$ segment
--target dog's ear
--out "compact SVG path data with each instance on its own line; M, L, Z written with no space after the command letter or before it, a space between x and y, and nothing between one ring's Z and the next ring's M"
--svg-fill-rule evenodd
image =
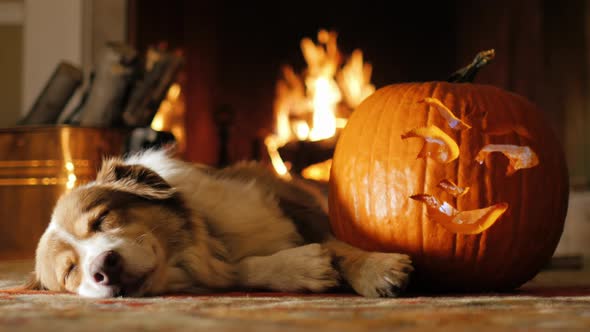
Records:
M175 191L163 178L153 171L146 167L139 165L127 165L116 159L105 160L100 170L97 175L96 183L109 184L113 184L118 190L125 191L150 199L158 200L171 198L174 195Z
M24 284L22 286L18 287L18 290L26 291L33 290L46 290L46 289L42 284L37 276L36 272L31 272L28 277Z

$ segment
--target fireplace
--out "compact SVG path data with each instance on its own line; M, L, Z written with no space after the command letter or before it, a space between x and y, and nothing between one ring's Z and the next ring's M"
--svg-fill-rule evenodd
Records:
M525 96L541 106L565 145L573 181L581 187L587 186L589 176L584 149L587 139L580 120L585 109L577 106L588 103L579 83L587 81L584 75L587 64L584 48L585 5L580 1L568 5L532 0L517 2L503 0L494 7L486 3L461 0L430 3L426 6L419 3L374 2L351 4L329 1L299 1L295 3L231 3L227 1L176 1L165 3L153 0L129 0L128 41L140 51L165 40L171 48L182 49L186 57L182 90L185 104L186 159L213 165L222 165L245 159L257 159L272 164L264 140L277 133L275 107L277 82L284 76L283 68L288 64L299 76L307 65L300 48L301 39L308 38L318 45L318 30L338 32L338 46L343 55L350 56L356 48L362 50L363 60L372 66L370 82L376 89L397 82L441 80L471 60L474 54L481 50L493 48L497 51L495 62L479 74L476 82L495 85ZM325 145L313 143L311 148L291 147L290 142L276 146L285 160L291 162L291 171L300 173L313 158L320 162L329 160L333 141ZM310 145L311 139L297 141L295 145Z
M277 106L278 101L277 82L286 80L285 71L296 74L305 86L305 69L309 68L300 46L303 39L317 47L327 47L326 43L337 43L342 62L338 66L346 66L348 59L357 62L348 66L358 70L359 60L361 70L370 71L366 63L370 64L374 70L360 93L366 95L374 88L401 81L441 79L454 69L453 54L444 54L432 61L432 50L447 49L454 44L452 33L436 27L452 27L452 9L436 3L431 11L421 13L421 24L409 31L403 27L412 25L411 13L422 11L419 5L406 4L403 9L391 5L384 9L349 7L341 4L302 2L297 6L286 6L278 3L255 6L222 2L173 2L163 5L155 0L130 2L129 41L140 50L165 40L171 48L181 48L186 54L185 82L182 88L186 103L186 131L188 146L184 156L189 160L215 165L246 159L257 159L270 164L271 159L267 151L269 137L279 134L277 144L295 172L303 172L304 153L320 160L333 149L333 141L313 130L313 125L321 122L299 112L299 119L294 113L290 114L297 131L291 135L310 136L300 141L307 147L311 141L327 141L311 148L312 152L301 152L286 143L295 142L277 128ZM327 125L337 131L354 107L356 102L349 102L351 91L340 91L337 119ZM340 79L336 75L334 81L319 81L318 89L328 88ZM230 120L219 123L219 118Z
M313 180L327 182L329 178L329 171L331 164L331 155L340 131L345 125L354 108L376 90L371 83L372 66L364 62L361 49L356 49L350 54L343 54L337 45L338 32L321 29L317 35L317 43L307 36L301 40L300 49L307 65L299 73L289 65L282 66L282 77L277 81L273 106L274 116L274 128L272 133L265 137L264 144L273 167L277 174L290 180L292 173ZM284 161L290 154L291 160Z

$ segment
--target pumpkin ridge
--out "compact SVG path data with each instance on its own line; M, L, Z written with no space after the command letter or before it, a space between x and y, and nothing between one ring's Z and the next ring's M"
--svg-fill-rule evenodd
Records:
M516 215L521 215L524 211L517 205L511 204L509 207L510 211L510 215L505 215L503 220L498 222L505 222L509 219L514 220L511 224L511 231L503 235L510 239L506 241L508 245L504 252L499 252L498 255L509 255L514 256L520 254L515 250L519 245L516 241L519 237L519 225L522 219ZM487 204L493 204L503 200L494 193L492 179L501 178L506 180L506 174L491 167L492 160L489 156L484 167L487 175L486 179L491 182L485 184L488 189L487 196ZM482 97L484 104L489 105L497 104L501 110L502 118L500 121L510 120L508 122L513 124L517 123L517 119L511 115L515 112L510 103L506 103L504 95L498 98L492 100L489 94L484 94ZM496 280L502 280L508 272L514 273L520 266L511 266L510 260L505 260L500 263L494 271L484 271L484 275L489 278L493 275ZM518 140L518 145L522 145L522 138L513 131L509 131L507 134L498 136L490 135L484 135L485 139L483 147L493 143L492 137L504 137L503 142L507 136L511 140ZM486 232L480 240L480 248L485 248L479 251L475 262L474 269L476 268L477 264L481 263L485 254L485 249L489 240L489 233ZM513 196L522 197L522 177L521 183L518 187L519 193ZM488 111L488 118L485 120L489 120L490 111ZM491 232L498 232L492 229ZM520 174L515 176L522 176Z
M354 231L354 227L350 227L353 225L339 225L342 227L339 227L342 234L344 234L349 240L355 237ZM357 128L358 133L360 138L364 130L371 118L366 116L361 124ZM353 164L351 169L356 169L357 167L358 158L353 158ZM364 242L367 240L367 233L362 234L363 238L359 241ZM376 103L372 100L378 101L380 99L372 98L374 99L367 102ZM350 211L351 214L357 210L356 204L354 207L354 211ZM347 135L346 138L342 137L339 139L347 139L351 135ZM343 135L349 134L346 132L344 132ZM353 183L356 189L356 183ZM363 243L364 246L369 245L367 244ZM372 105L371 109L376 106ZM350 121L352 120L352 116L349 120ZM352 115L354 117L354 111ZM338 190L336 188L336 193ZM357 217L356 215L352 217Z
M516 237L516 230L518 226L517 223L511 223L510 231L503 235L507 238L508 245L504 252L497 254L506 255L510 255L514 253L514 249ZM505 260L498 263L495 273L488 276L494 281L498 281L502 279L506 271L510 270L509 261ZM513 110L505 107L508 106L503 102L502 98L497 98L495 101L504 112L503 116L509 115ZM489 155L486 159L485 166L486 172L490 172L492 177L496 178L493 172L490 166L493 157ZM501 144L499 143L492 142L491 135L485 135L486 139L483 146L479 147L479 151L489 144ZM510 214L515 215L515 212L522 212L512 203L508 208ZM497 137L504 142L503 137L509 136L511 140L514 137L510 130L506 135L494 136L492 137ZM489 199L493 202L496 198L492 194ZM489 192L490 185L485 184ZM481 260L478 254L477 264ZM515 120L509 117L508 117L511 122ZM484 102L488 103L489 99ZM504 121L506 120L502 119L500 120Z
M407 99L408 99L408 95L413 95L414 91L421 87L418 85L412 85L407 87L400 99L395 109L399 109L399 107L405 104ZM403 229L403 233L405 236L405 241L408 241L409 234L409 230L408 225L412 223L412 220L403 220L402 222L404 226ZM404 112L396 112L397 117L404 117ZM390 140L398 137L392 134L391 134ZM398 233L400 232L400 228L391 231ZM397 121L392 121L392 126L397 125ZM420 246L420 250L422 250L422 246ZM388 158L389 163L390 158Z
M526 217L526 209L521 208L522 204L526 199L526 198L523 192L524 185L526 185L526 181L525 177L527 172L521 172L518 174L513 174L513 176L520 176L520 183L518 187L519 192L517 196L521 198L521 205L508 207L512 210L510 215L513 219L512 226L512 232L510 232L510 240L508 241L509 245L507 250L507 254L516 254L520 256L520 252L517 250L521 244L516 242L515 239L518 239L521 233L520 228L523 224L522 220ZM500 264L497 271L499 280L503 279L508 272L509 271L519 270L522 265L526 265L528 262L522 262L518 265L516 260L511 264L507 261ZM515 111L514 106L507 102L504 96L503 96L497 100L501 105L510 120L517 124L518 120L513 115ZM523 138L515 132L510 132L505 135L510 135L512 139L516 139L520 145L523 145ZM517 212L513 210L518 209Z
M425 237L425 229L429 229L430 224L430 220L426 215L424 206L422 206L420 216L420 239L421 237L420 256L424 255L425 251L428 252L427 246L429 243ZM424 175L422 183L422 188L421 192L425 192L429 176L429 164L433 164L428 161L428 158L424 158L424 171L420 173ZM434 82L428 86L432 88L429 94L426 94L434 98L438 98L436 93L440 90L441 86L441 82ZM427 109L425 113L426 114L425 125L428 126L432 123L431 114ZM435 166L439 163L434 162ZM435 225L436 228L441 226Z
M483 169L485 186L484 198L486 207L492 204L493 198L492 173L494 169L491 165L491 161L489 157L485 161L485 165ZM476 243L475 250L476 255L473 261L474 269L477 269L478 264L482 262L485 258L484 254L486 250L488 233L484 232L478 235L478 240L474 242ZM482 120L482 128L489 126L489 115L490 111L484 110L486 113ZM483 135L483 146L490 144L490 135ZM484 105L488 106L489 100L487 94L478 97L484 100Z
M430 232L435 232L437 241L432 241L431 245L439 247L441 242L446 242L445 240L441 241L441 238L447 238L451 245L444 249L447 256L450 252L451 258L451 265L455 258L454 255L457 244L457 234L453 233L448 230L438 222L429 217L430 223ZM433 91L433 96L445 104L449 104L448 98L455 98L452 87L453 86L446 82L438 82L435 91ZM455 143L459 148L459 156L452 162L459 165L461 147L459 142L457 140L457 136L464 130L450 130L446 120L445 120L441 126L441 130L446 130L447 134ZM457 172L445 170L443 178L450 178L454 181L456 181ZM436 111L434 115L429 115L429 124L434 122L436 126L438 121L442 121L443 118L436 116ZM456 198L452 197L450 200L453 206L456 206ZM430 167L441 167L435 163L430 165ZM438 183L441 179L433 178L433 181ZM455 165L447 165L445 169L451 168ZM444 250L441 246L440 251Z
M530 212L522 208L522 206L528 206L529 196L525 191L529 182L529 178L530 172L520 172L520 185L519 187L521 200L519 217L517 225L517 231L515 235L518 238L519 235L527 232L522 228L527 226L523 221L528 219ZM523 263L518 265L517 269L521 271L531 269L523 266L530 265L535 265L537 262L528 262L524 261ZM527 145L532 142L527 142L526 138L519 135L515 133L518 138L521 145ZM512 108L510 114L514 114L514 110L515 106L511 105ZM503 101L506 104L508 104L504 96ZM537 166L546 167L546 165L544 164ZM540 250L545 251L545 248L539 248ZM523 115L528 118L529 114L528 114ZM539 164L541 161L541 157L539 157ZM527 273L520 272L520 274L526 274ZM523 283L528 280L522 280ZM537 151L537 155L541 151ZM524 275L525 279L528 276ZM538 224L537 227L541 227Z
M384 104L378 121L382 122L386 122L389 124L387 132L391 132L391 127L395 121L394 121L397 112L388 110L399 110L399 103L393 107L390 104L394 94L390 94ZM387 222L390 232L379 237L379 244L380 248L387 247L389 239L396 236L394 235L398 230L397 223L393 221L392 217L387 218L381 222ZM390 161L389 157L391 152L392 142L391 144L392 135L389 135L388 139L383 141L387 141L387 159L385 160L386 164L385 170L389 169ZM386 190L381 194L385 195L385 202L384 207L388 211L387 215L389 215L390 190ZM385 171L383 176L385 177L385 188L390 188L390 180L389 173ZM386 121L382 121L382 117L390 112L392 120L388 122ZM379 137L379 126L375 136ZM402 99L408 89L404 89L406 90L400 99ZM394 246L398 246L400 244L393 244Z
M487 231L477 235L477 240L474 240L474 259L471 260L472 264L471 268L476 274L479 264L483 262L486 258L485 254L487 249L488 233ZM494 203L493 183L492 178L494 169L491 165L491 158L486 158L483 168L484 181L485 185L483 198L485 202L485 206L489 206ZM483 111L487 113L482 119L482 128L487 128L489 125L489 115L491 111L487 109L491 103L490 97L486 92L478 96L481 100L476 103L485 105L485 109ZM490 136L483 134L483 146L490 144ZM484 274L484 278L489 278L490 273L496 273L500 271L488 271ZM482 147L477 147L476 150L478 150ZM481 204L481 199L479 203Z
M370 213L371 207L369 206L367 212L366 210L367 216L366 217L367 223L363 230L364 233L363 240L369 240L373 242L373 244L369 243L365 243L364 246L368 246L373 247L369 249L375 250L374 243L376 234L374 230L375 226L374 221L370 218ZM373 122L372 120L372 116L366 116L364 122L359 128L359 133L362 134L367 132L367 127L370 128ZM378 113L386 105L386 101L383 101L380 99L377 100L381 103L374 103L370 109L373 113ZM368 198L371 195L370 186L366 186L366 191ZM354 158L354 165L353 169L357 169L358 158ZM372 135L374 141L378 135ZM364 206L360 207L361 210L367 208ZM363 175L354 173L357 177ZM359 186L355 183L355 187ZM354 179L356 182L359 179ZM369 155L369 160L371 158ZM351 231L352 229L348 230Z
M471 130L471 127L467 129L461 130L456 134L455 142L456 141L459 148L459 157L457 160L455 170L455 183L459 183L461 168L461 150L463 139L463 135L467 130ZM451 236L451 262L454 263L457 258L457 243L459 234L455 233ZM465 123L467 123L465 114L466 110L461 106L459 117L459 119ZM453 199L453 205L459 209L459 200L460 196L454 196ZM470 126L472 124L467 124Z
M470 261L475 272L477 268L478 263L482 260L482 256L484 252L485 245L487 240L487 233L485 232L476 235L473 239L467 239L472 242L472 251ZM480 206L489 206L491 201L490 198L491 193L486 189L490 187L490 176L488 167L484 167L481 171L485 184L478 192L477 203ZM471 103L473 105L479 104L480 100L474 101L475 97L471 88L468 95L472 98ZM477 141L483 145L489 143L487 135L481 135L482 139ZM482 119L481 128L485 126L484 122L488 122L485 115ZM475 150L479 149L479 147L473 147ZM483 110L483 112L488 112L487 110ZM484 99L484 97L479 97Z
M369 165L375 165L375 149L378 142L380 130L383 126L383 121L382 120L388 109L389 103L392 98L392 93L386 99L375 120L376 124L373 139L370 145L371 149L369 156ZM372 229L371 238L376 239L381 243L383 242L383 238L377 232L381 225L379 225L382 221L376 217L372 219L368 218L368 222L373 225ZM371 202L378 202L379 198L374 197L376 189L369 186L367 186L367 195ZM369 183L375 183L375 172L373 167L370 167L367 176L369 179ZM374 216L378 216L377 207L375 203L369 206L370 214Z
M471 240L475 236L467 237L463 235L454 234L454 250L452 254L452 259L456 262L462 259L464 260L468 258L472 261L476 260L472 253L477 253L477 250L473 250L476 241ZM472 178L471 172L478 172L472 168L467 167L462 164L466 162L465 158L459 158L456 172L457 184L461 187L473 186L473 183L465 182ZM474 144L473 140L464 139L463 135L468 137L474 130L478 130L480 123L469 122L473 129L461 131L459 136L461 142L460 146L463 150L463 155L466 149L471 156L472 145ZM462 110L461 117L467 120L467 114L473 114L475 111L468 113L468 107L473 107L474 103L471 91L471 85L465 85L468 92L459 100ZM481 195L481 188L478 184L475 189L470 195L462 199L457 197L455 206L460 210L466 209L463 203L463 200L476 196L475 200L479 203ZM467 176L463 175L467 172Z
M390 174L387 170L391 170L391 162L392 148L393 146L392 141L396 135L390 134L388 141L387 154L386 167L386 188L391 188L395 179L392 180ZM392 118L389 124L389 132L392 133L394 128L396 124L396 112L392 112ZM388 213L390 211L391 207L390 208L391 200L390 191L386 189L386 201ZM392 227L389 233L389 238L393 237L391 233L400 231ZM389 223L392 223L391 219Z
M485 258L485 253L487 248L488 234L489 229L479 234L468 236L464 236L465 244L469 244L470 257L467 269L472 273L479 275L485 278L489 277L490 273L483 273L478 270L478 266ZM491 172L492 168L487 164L481 168L482 176L485 185L479 187L477 201L477 206L490 206L494 203L493 195L492 176ZM481 111L488 113L487 107L489 107L490 101L489 96L485 92L474 97L474 85L470 85L468 94L471 99L471 105L482 104L486 107ZM470 146L471 151L477 151L481 147L476 145L479 143L483 146L489 144L489 136L482 134L482 141L478 140L473 146ZM481 128L486 127L488 119L486 115L482 119ZM490 159L486 159L485 163L490 163ZM472 153L471 157L476 154ZM469 256L465 256L465 259Z

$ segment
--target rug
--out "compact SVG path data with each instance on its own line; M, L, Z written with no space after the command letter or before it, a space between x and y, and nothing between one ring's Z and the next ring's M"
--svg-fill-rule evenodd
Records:
M181 295L136 299L84 299L73 295L44 292L13 292L5 289L18 285L33 265L30 261L0 262L0 290L0 316L0 331L114 331L243 331L430 331L440 329L457 331L562 330L590 330L590 273L586 271L545 271L515 292L499 294L447 295L415 295L394 299L369 299L350 294L325 294L231 293L202 296L185 296Z

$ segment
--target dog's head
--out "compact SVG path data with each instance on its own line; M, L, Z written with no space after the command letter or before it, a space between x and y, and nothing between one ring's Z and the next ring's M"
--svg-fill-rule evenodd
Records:
M57 202L50 223L37 246L35 268L29 288L71 292L90 297L137 296L152 292L160 286L169 253L175 250L174 244L182 239L182 230L190 226L188 213L177 193L158 174L140 165L127 165L117 158L104 162L95 182L77 188L61 197Z

